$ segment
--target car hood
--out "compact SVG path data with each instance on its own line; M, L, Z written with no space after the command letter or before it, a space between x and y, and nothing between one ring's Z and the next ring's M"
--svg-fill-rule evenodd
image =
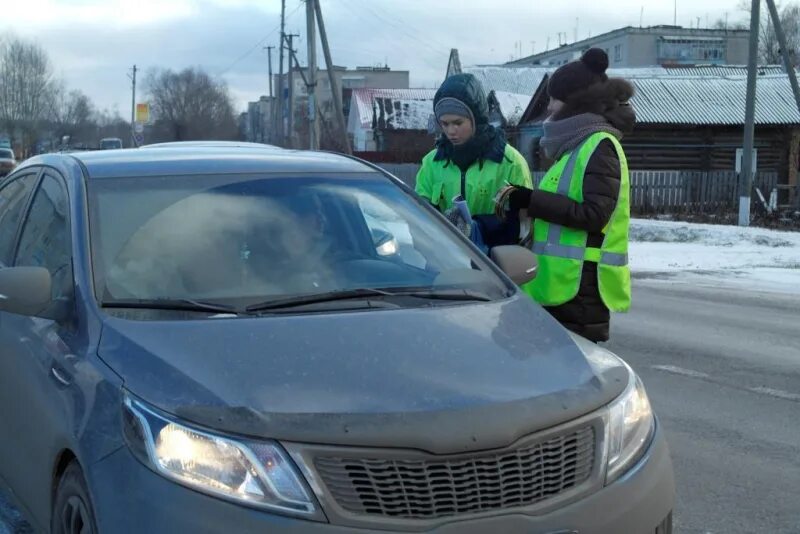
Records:
M106 316L98 355L122 377L129 392L161 410L198 425L241 435L295 441L345 445L410 447L440 453L505 446L529 433L568 421L597 409L620 395L628 381L628 368L613 355L568 333L528 297L519 296L500 302L398 310L195 320L145 321Z

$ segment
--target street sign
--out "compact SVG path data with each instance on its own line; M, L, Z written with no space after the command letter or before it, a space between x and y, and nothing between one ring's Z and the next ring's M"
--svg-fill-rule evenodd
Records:
M134 139L137 146L141 146L142 145L144 141L143 134L138 132L134 132Z
M149 122L150 118L150 108L149 103L136 103L136 122L144 124Z
M738 175L742 173L743 159L743 152L744 152L742 148L737 148L735 155L735 171ZM752 152L752 171L754 175L757 171L757 163L758 149L754 148Z
M140 122L135 122L134 127L134 129L135 133L139 134L143 133L144 129L144 124Z

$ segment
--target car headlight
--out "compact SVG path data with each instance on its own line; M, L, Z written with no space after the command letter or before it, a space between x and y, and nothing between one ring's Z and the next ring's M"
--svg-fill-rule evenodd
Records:
M606 483L610 483L618 478L633 464L640 459L651 439L655 423L654 418L646 392L638 376L629 368L631 379L624 393L611 404L608 409L607 440L608 464Z
M147 466L167 478L200 491L244 504L295 515L308 516L315 514L316 510L311 498L296 469L287 456L276 443L239 440L212 434L180 423L156 412L126 395L124 403L124 428L126 440L134 454Z

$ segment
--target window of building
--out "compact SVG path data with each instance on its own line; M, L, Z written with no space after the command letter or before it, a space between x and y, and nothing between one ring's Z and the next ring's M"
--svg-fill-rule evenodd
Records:
M724 63L727 56L727 44L724 39L696 37L662 37L658 43L658 54L660 63L683 63L687 64L706 63Z

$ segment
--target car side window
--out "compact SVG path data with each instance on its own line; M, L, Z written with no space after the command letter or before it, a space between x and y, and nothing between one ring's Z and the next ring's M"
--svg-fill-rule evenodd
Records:
M18 227L31 192L36 184L36 173L31 173L15 179L0 188L0 265L11 266Z
M72 266L67 194L60 180L49 175L45 175L35 196L21 234L15 265L20 266L34 266L47 268L52 277L54 299L70 295L72 288Z

